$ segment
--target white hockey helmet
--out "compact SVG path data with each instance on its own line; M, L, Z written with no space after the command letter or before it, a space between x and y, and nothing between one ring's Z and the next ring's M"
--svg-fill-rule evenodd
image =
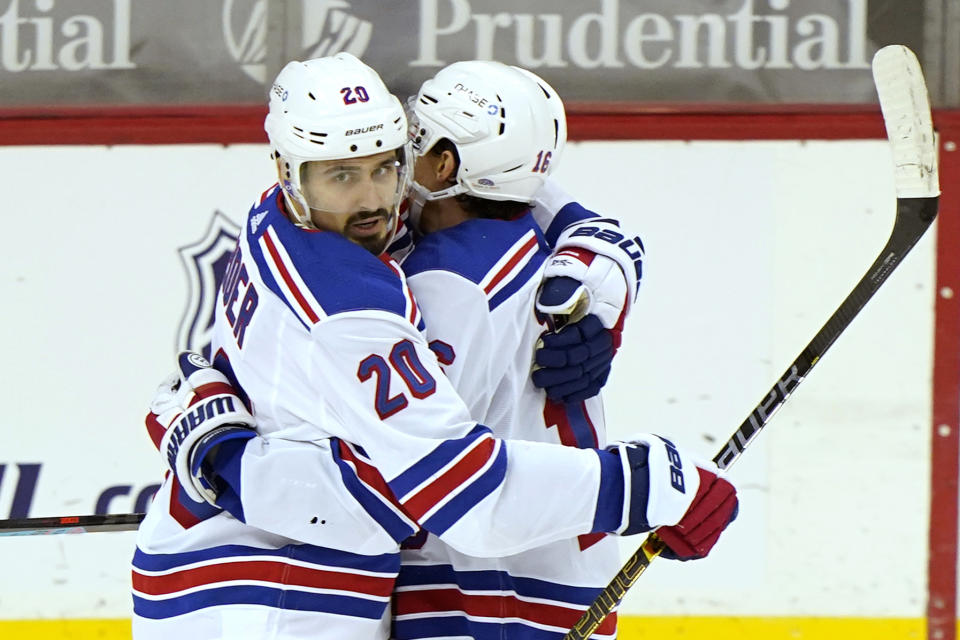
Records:
M414 151L418 157L429 151L439 139L446 138L455 144L461 161L454 186L432 193L414 182L415 200L435 200L464 193L487 199L531 202L563 150L567 133L564 106L557 93L546 81L527 70L493 61L476 60L452 63L423 84L417 96L407 103Z
M407 123L402 104L389 91L378 74L350 53L339 53L333 56L303 61L291 61L283 68L272 85L269 95L269 110L264 127L271 145L283 163L281 170L281 183L285 197L302 205L303 214L290 205L291 214L300 226L314 228L310 218L310 204L304 194L301 181L303 165L308 162L369 156L391 150L398 150L398 160L401 164L396 196L393 208L396 215L407 190L410 166Z

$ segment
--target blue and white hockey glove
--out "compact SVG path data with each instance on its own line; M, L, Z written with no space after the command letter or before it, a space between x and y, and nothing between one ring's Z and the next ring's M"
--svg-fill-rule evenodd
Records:
M547 263L536 305L539 311L554 316L568 316L571 322L589 315L597 315L605 329L621 329L631 298L628 294L628 283L619 264L608 257L597 254L587 249L573 247L556 250Z
M719 475L719 471L712 463L700 461L682 451L667 439L652 434L641 434L626 442L615 443L607 449L619 455L625 479L624 513L621 527L616 533L627 535L645 532L658 527L657 534L668 547L661 555L669 559L691 560L706 557L723 531L737 517L738 505L735 486Z
M588 217L566 226L556 240L553 255L548 263L543 276L544 283L555 277L569 277L582 283L583 291L572 293L566 303L557 299L539 310L545 313L559 314L579 311L579 315L594 314L599 316L605 328L612 329L623 325L623 320L636 298L642 273L644 248L639 237L631 237L622 230L618 221L611 218Z
M619 343L617 334L604 328L598 316L591 314L575 322L566 324L561 329L542 334L535 356L535 368L531 375L534 385L545 390L548 398L557 402L574 403L595 396L605 384L610 371L612 360Z
M186 351L177 355L177 371L166 378L157 389L145 421L148 433L188 497L198 503L206 503L216 506L218 492L214 482L208 475L207 457L221 444L229 440L254 438L256 434L254 419L226 377L199 354Z
M570 247L557 251L548 262L536 303L538 311L551 315L557 321L558 329L543 334L535 354L535 369L532 376L534 385L545 390L551 400L567 403L582 401L597 394L606 382L613 358L620 345L623 324L630 301L629 285L620 265L610 258L579 247Z

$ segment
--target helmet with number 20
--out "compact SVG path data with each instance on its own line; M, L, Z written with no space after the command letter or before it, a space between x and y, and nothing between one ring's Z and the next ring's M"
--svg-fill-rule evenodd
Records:
M435 200L464 193L486 199L531 202L565 146L567 131L563 104L556 91L540 77L526 70L497 62L476 60L453 63L424 83L416 97L411 99L407 109L414 151L418 157L428 152L439 139L446 138L456 145L460 161L456 184L444 190L430 193L414 182L414 199Z
M391 94L377 73L350 53L340 53L334 56L304 61L292 61L283 68L272 85L269 96L269 110L264 127L274 151L280 162L280 179L285 197L299 204L304 210L291 206L290 214L301 227L314 228L310 218L310 206L304 194L302 181L304 164L308 162L364 157L397 149L399 176L393 210L395 217L407 189L410 166L407 122L402 106L397 98Z

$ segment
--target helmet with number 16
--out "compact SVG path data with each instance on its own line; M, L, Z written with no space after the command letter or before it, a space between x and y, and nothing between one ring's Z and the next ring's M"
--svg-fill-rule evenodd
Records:
M415 155L419 157L427 153L442 139L447 139L455 146L459 162L455 183L446 188L432 192L414 182L413 205L414 215L424 202L465 194L488 200L531 202L565 146L567 130L563 104L557 93L546 81L529 71L497 62L476 60L453 63L423 84L418 94L408 102L407 111Z

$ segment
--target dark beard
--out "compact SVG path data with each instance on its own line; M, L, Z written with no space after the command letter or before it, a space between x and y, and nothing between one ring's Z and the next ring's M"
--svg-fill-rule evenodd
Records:
M346 227L348 229L354 224L381 218L384 220L386 232L383 236L373 237L358 237L347 236L350 241L359 245L376 256L384 252L387 247L389 240L392 238L394 229L390 229L391 214L383 208L374 212L367 212L355 214L350 217L347 222Z

